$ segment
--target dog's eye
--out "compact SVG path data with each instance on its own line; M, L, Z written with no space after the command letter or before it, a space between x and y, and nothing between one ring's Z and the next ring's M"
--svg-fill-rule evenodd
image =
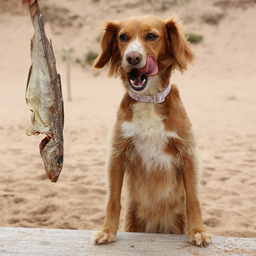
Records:
M158 36L150 33L146 36L146 40L153 41L157 39L158 37Z
M123 42L125 42L129 40L128 36L125 34L121 34L123 35L120 35L119 39Z

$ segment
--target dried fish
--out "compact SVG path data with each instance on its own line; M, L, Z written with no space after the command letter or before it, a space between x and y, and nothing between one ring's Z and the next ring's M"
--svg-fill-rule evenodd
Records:
M47 135L40 144L40 153L44 163L46 173L48 177L52 182L56 182L62 169L63 163L63 135L64 117L63 100L62 95L60 75L57 75L56 62L51 43L47 39L44 28L45 22L39 8L38 2L37 0L29 7L31 19L35 30L34 35L31 41L31 54L32 64L29 71L26 92L26 101L29 108L32 112L31 120L32 124L27 131L27 135L34 135L43 134Z

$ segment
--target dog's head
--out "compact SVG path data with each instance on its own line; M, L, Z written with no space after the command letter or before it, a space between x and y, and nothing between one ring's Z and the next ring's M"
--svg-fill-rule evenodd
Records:
M142 94L147 93L152 93L157 92L166 86L170 77L172 70L177 69L181 71L186 70L188 63L192 63L195 57L190 48L190 44L186 39L181 29L181 25L173 18L166 20L162 20L153 16L144 16L142 17L133 17L127 20L119 22L115 21L110 21L105 23L104 32L101 39L101 51L94 63L94 68L102 68L109 63L109 76L121 76L125 86L128 90L132 90Z

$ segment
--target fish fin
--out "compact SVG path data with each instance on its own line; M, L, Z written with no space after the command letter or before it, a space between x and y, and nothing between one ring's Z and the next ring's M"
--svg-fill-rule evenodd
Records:
M27 135L29 136L33 135L37 135L41 133L37 130L39 129L36 129L35 124L33 121L32 123L26 132ZM34 114L33 112L32 116Z
M30 45L30 49L32 53L34 41L34 35L33 38L31 40Z
M32 123L26 132L27 135L29 136L33 135L37 135L39 134L38 129L35 128L35 115L34 111L30 110L32 111L31 120Z
M64 125L64 111L63 111L64 109L64 105L62 93L61 78L60 74L57 74L58 78L58 84L59 88L60 96L62 107L62 128Z
M32 66L31 64L29 71L27 81L26 90L27 92L29 82L30 80L31 75L32 71Z
M50 38L50 44L53 51L52 41Z
M58 84L60 88L61 93L62 92L61 79L61 78L60 74L57 74L58 78ZM62 95L61 94L61 96L62 96Z
M33 124L28 128L28 131L27 129L26 133L28 136L34 135L36 135L40 134L37 130L37 128L36 130Z

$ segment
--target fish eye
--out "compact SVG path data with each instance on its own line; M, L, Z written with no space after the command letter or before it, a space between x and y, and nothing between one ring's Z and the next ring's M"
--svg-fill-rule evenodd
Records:
M145 39L148 41L153 41L157 39L159 37L157 35L151 33L147 34L147 35Z
M56 162L59 164L57 165L62 165L63 163L63 157L59 157Z
M121 34L119 38L121 40L119 41L126 42L130 39L129 38L126 34Z

